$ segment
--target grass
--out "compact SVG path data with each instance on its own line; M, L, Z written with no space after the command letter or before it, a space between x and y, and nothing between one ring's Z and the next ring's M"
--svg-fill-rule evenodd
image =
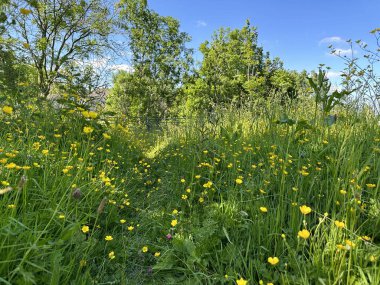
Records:
M336 124L327 127L322 118L312 120L314 113L304 103L287 106L286 113L297 123L293 124L280 119L285 107L272 103L250 111L229 110L217 113L211 118L198 117L176 124L168 123L159 130L147 132L142 127L98 113L89 113L77 106L68 105L59 110L31 102L13 106L13 112L0 114L0 181L2 185L0 199L1 216L0 223L0 284L245 284L292 284L380 284L380 219L379 185L380 181L380 128L375 117L368 112L341 110Z

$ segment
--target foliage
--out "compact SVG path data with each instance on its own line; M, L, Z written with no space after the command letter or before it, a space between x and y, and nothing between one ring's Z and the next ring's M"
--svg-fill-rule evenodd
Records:
M319 71L315 78L309 77L307 78L311 87L314 91L316 107L318 103L321 103L324 116L328 115L335 106L342 103L342 99L350 94L356 90L347 91L349 90L344 90L340 91L336 90L330 93L331 84L326 76L326 72L319 68Z
M349 40L347 41L352 51L359 49L361 52L356 55L353 52L351 56L339 54L333 46L330 45L331 53L342 59L345 64L345 67L341 75L342 77L342 84L346 90L355 90L355 99L354 101L356 108L362 108L369 104L374 111L378 114L380 114L380 78L378 73L380 60L380 28L372 29L371 33L374 37L375 42L375 46L371 47L370 43L366 43L360 40L353 41Z
M15 12L10 16L17 22L9 36L15 37L18 42L16 48L20 57L24 57L27 63L33 65L37 71L38 77L38 85L41 94L46 98L49 94L53 85L60 83L67 83L66 76L64 71L66 67L74 61L82 61L89 57L91 54L98 53L100 48L105 47L107 35L110 31L112 22L108 19L109 12L107 7L99 0L82 1L82 0L57 1L43 0L45 1L15 0L10 2Z
M180 26L178 21L171 17L164 17L149 9L144 1L134 0L120 1L121 11L119 24L126 32L129 39L129 45L131 52L131 60L133 71L130 75L123 72L115 76L114 83L114 88L110 97L109 104L110 108L132 116L150 116L162 118L168 115L172 106L174 105L181 91L180 85L188 72L191 61L191 51L185 45L190 39L187 34L179 30ZM124 102L121 106L112 102ZM119 86L119 84L124 84L124 86ZM119 90L123 90L122 94Z
M240 30L220 29L214 34L211 42L207 41L201 44L200 48L203 58L199 70L185 87L187 98L185 103L190 111L199 110L212 110L218 105L225 105L234 104L238 107L245 106L258 98L268 98L272 92L280 92L284 98L293 98L297 97L299 92L297 84L299 75L295 72L290 72L283 69L281 61L277 58L271 60L268 53L264 53L263 48L258 46L257 40L258 36L257 30L247 21L246 25Z

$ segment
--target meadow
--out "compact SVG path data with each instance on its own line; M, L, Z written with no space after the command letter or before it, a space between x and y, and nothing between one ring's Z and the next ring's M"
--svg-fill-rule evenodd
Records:
M328 123L303 101L284 104L264 101L251 109L233 109L218 111L211 115L169 121L149 130L135 122L100 111L92 111L69 100L60 108L53 108L48 101L33 100L0 105L0 209L0 284L274 284L380 284L380 199L380 128L377 117L369 110L337 109L338 118L335 124Z

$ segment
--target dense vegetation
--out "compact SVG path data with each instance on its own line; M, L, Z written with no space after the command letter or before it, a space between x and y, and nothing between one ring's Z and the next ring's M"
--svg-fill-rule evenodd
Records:
M163 17L150 9L145 0L123 0L112 6L99 0L78 1L74 0L11 0L0 2L0 210L0 284L356 284L380 284L380 172L379 79L373 66L380 61L379 53L358 41L370 66L357 59L342 58L347 65L340 90L333 89L323 69L311 74L286 70L278 58L272 59L257 42L258 33L248 20L242 29L221 29L199 47L204 59L196 65L187 46L190 36L180 30L179 22L171 17ZM104 89L103 75L90 60L120 50L110 35L114 32L127 36L131 66L130 71L116 72L105 103L96 96ZM371 31L379 41L379 28Z

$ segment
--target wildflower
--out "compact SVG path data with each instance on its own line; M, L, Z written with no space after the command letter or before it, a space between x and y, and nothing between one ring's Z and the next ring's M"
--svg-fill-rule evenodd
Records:
M375 188L376 186L376 184L369 184L371 183L365 185L369 188Z
M129 232L130 231L131 231L135 228L132 226L130 226L127 228Z
M45 149L43 151L42 149L42 154L45 155L47 155L49 152L49 150Z
M6 206L10 209L15 209L16 207L16 205L14 204L10 204Z
M175 208L172 212L173 215L177 215L178 214L178 210L176 209Z
M376 257L373 255L371 255L369 259L371 262L376 262L377 261L377 257Z
M203 187L206 188L212 188L210 187L214 184L210 181L206 182L208 183L203 184Z
M334 222L337 227L341 229L345 227L345 223L337 220L337 221Z
M235 181L237 185L238 183L238 185L243 183L243 180L239 178L238 177Z
M9 169L13 169L16 168L17 165L14 163L10 163L6 165L5 164L5 168Z
M278 263L279 263L279 258L277 257L269 257L268 260L269 263L274 266L275 265Z
M114 238L110 235L107 235L105 238L106 241L112 241L113 239Z
M84 225L81 230L82 230L83 233L88 233L90 229L89 230L89 226L85 225Z
M172 235L170 233L166 235L166 237L169 241L170 240L172 239Z
M307 214L311 213L312 209L309 207L305 205L301 206L299 207L301 208L299 208L301 212L303 215L307 215Z
M109 134L105 133L103 133L104 140L105 139L111 139L111 136Z
M239 285L246 285L248 282L248 280L246 280L241 277L239 280L236 280L236 284Z
M145 245L142 249L143 254L144 253L148 252L148 247L146 246Z
M308 230L304 229L298 232L298 237L305 239L305 240L309 238L310 236L310 232Z
M357 245L355 243L349 240L345 240L347 250L348 250L355 247Z
M13 112L13 108L9 106L4 106L2 109L2 111L6 114L11 115Z
M57 217L60 219L65 219L65 215L63 214L61 214Z
M198 201L200 202L198 203L203 203L204 202L204 198L202 197L200 197Z
M186 180L185 179L181 179L180 181L181 183L185 183Z
M155 252L154 256L157 257L158 257L162 254L159 252Z
M361 239L365 241L369 241L372 239L370 237L366 236L362 236Z
M171 226L174 227L177 225L178 221L176 219L171 221Z
M264 213L267 213L268 211L269 210L265 207L260 207L260 211Z
M86 126L83 128L83 132L86 134L91 134L94 130L92 127Z
M122 224L126 223L126 220L125 219L121 219L120 222Z
M200 179L201 177L201 175L196 175L195 177L196 179Z
M187 200L188 196L184 194L180 197L184 200Z
M115 258L115 254L114 251L111 251L108 255L109 259L112 260Z
M281 234L281 237L284 239L286 239L286 235L285 234Z

